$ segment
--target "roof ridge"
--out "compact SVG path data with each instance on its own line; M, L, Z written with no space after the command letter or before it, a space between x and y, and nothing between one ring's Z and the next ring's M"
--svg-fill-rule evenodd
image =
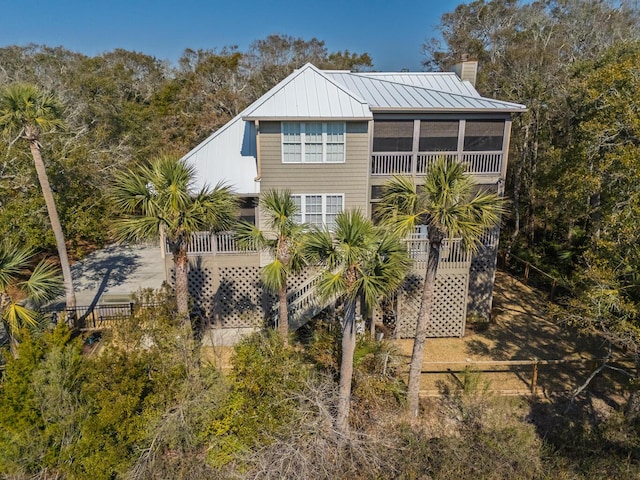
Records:
M366 101L348 89L343 85L337 82L326 75L324 71L318 68L314 65L308 62L303 68L308 66L321 76L327 81L334 85L337 88L357 101L362 104L369 105Z
M373 75L371 76L384 75L456 75L455 72L442 71L436 72L418 72L414 71L398 72L385 72L379 71L375 72L359 72L343 71L339 70L336 72L344 72L356 75L362 76L366 76Z

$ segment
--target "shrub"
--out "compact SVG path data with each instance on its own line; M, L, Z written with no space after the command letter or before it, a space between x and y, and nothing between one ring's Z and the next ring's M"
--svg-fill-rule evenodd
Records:
M298 352L286 346L276 332L271 330L252 335L237 345L232 359L233 369L229 377L231 392L227 402L221 409L207 432L211 440L209 458L213 465L222 466L253 447L269 443L274 433L287 423L295 423L299 420L296 416L296 393L301 391L310 372L310 367Z
M73 456L73 446L86 413L80 400L80 386L85 378L79 341L71 339L71 335L65 324L61 323L53 330L34 339L27 331L22 334L22 341L17 347L17 357L9 356L0 389L0 473L5 476L38 476L48 471L56 475L66 472Z

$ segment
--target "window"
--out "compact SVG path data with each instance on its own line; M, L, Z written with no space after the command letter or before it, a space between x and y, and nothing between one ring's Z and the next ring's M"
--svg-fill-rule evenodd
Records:
M375 121L374 126L373 152L411 152L413 147L413 135L414 121L383 121Z
M338 214L343 211L344 196L341 194L311 194L309 195L292 195L292 198L298 208L299 211L294 220L298 223L307 223L321 228L326 225L330 229L335 228L335 221Z
M446 151L450 152L458 150L458 139L459 121L426 121L422 120L420 124L419 152L431 152Z
M503 146L504 121L467 121L465 129L464 148L465 151L493 151L502 150Z
M282 122L282 163L343 163L345 158L345 123L339 123L305 122L301 123L289 122Z

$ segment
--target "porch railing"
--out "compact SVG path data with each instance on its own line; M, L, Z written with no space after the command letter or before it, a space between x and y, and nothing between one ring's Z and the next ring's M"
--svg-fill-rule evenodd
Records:
M462 247L461 239L454 239L451 243L448 239L444 239L442 245L438 267L439 271L446 270L465 270L469 269L471 262L471 253ZM426 269L429 253L429 240L423 236L416 234L409 236L406 241L409 254L414 261L414 267L419 270Z
M241 254L252 254L256 253L257 249L244 249L240 247L234 232L230 231L226 232L213 233L207 232L198 232L193 234L188 246L188 255L219 254L232 254L236 255ZM164 250L168 251L168 245L166 245Z
M432 164L439 159L443 157L450 161L459 161L467 166L467 173L475 175L501 175L503 163L503 151L487 151L485 152L424 152L414 155L413 153L383 152L373 153L371 157L371 176L405 175L425 175Z

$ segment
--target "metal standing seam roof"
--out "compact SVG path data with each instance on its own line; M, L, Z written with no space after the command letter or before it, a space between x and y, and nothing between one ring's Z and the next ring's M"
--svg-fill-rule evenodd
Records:
M396 83L434 90L471 96L480 97L480 95L470 82L461 79L453 72L359 72L337 71L323 72L331 78L334 78L339 81L338 77L342 75L367 77L373 79L390 81Z
M366 100L372 110L406 110L445 111L478 111L517 112L526 110L525 106L519 104L482 97L468 84L462 88L454 88L455 92L438 90L391 81L383 77L393 77L388 75L381 75L379 79L375 75L355 74L343 74L329 72L328 75L344 85L349 90ZM442 87L450 87L452 82L448 78ZM463 81L457 80L458 84L464 85ZM433 74L425 73L425 77Z
M302 118L315 119L337 119L341 118L360 119L371 119L372 115L367 102L359 97L340 83L329 78L310 63L295 72L243 112L242 118L246 120Z

